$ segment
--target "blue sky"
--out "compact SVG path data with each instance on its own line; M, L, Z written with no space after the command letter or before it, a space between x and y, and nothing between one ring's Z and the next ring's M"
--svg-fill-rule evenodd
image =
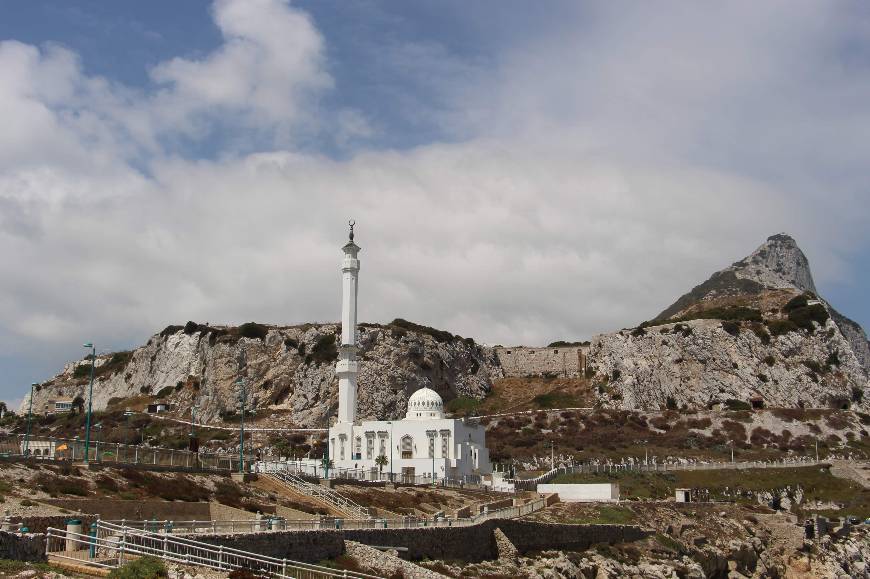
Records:
M810 257L817 285L830 303L866 327L870 324L867 165L870 141L870 9L865 5L804 2L735 2L713 7L682 4L550 2L545 10L523 2L162 1L8 1L0 3L0 104L6 129L0 137L0 349L0 398L18 400L31 381L45 379L82 353L78 343L93 340L104 350L134 347L167 324L187 321L292 323L337 318L336 254L348 218L355 217L363 249L362 318L376 322L405 317L493 343L544 343L557 339L579 339L646 320L711 273L749 253L771 233L790 232Z

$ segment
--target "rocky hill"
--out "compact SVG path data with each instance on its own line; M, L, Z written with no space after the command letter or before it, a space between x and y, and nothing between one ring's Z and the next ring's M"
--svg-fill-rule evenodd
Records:
M359 410L360 417L396 418L403 415L408 396L421 385L432 387L447 401L458 397L482 399L491 391L493 382L509 376L523 388L520 371L544 380L559 377L570 378L600 406L639 409L743 407L753 403L769 406L867 409L870 356L866 335L859 325L839 314L817 293L807 259L791 237L781 234L772 236L751 255L712 275L653 319L635 328L597 336L589 343L554 345L549 348L487 348L452 334L397 319L389 325L362 324L359 330L360 353ZM211 420L236 410L237 379L244 376L252 405L300 426L323 426L337 405L337 380L334 373L338 325L324 324L282 327L245 324L237 328L205 326L190 321L184 326L169 326L137 350L98 356L94 400L95 409L127 407L160 399L176 405L180 416L190 416L190 406L199 399L202 419ZM90 364L86 359L68 364L60 374L43 384L33 403L39 411L49 399L71 399L84 393Z
M251 323L236 327L211 327L189 322L184 326L171 326L151 337L145 345L133 351L97 356L94 390L94 409L143 405L158 399L177 406L179 415L190 416L189 408L199 400L200 417L207 422L236 412L240 376L245 379L250 407L276 412L292 425L320 427L337 408L337 379L334 371L340 327L336 324L308 324L290 327L275 327ZM364 417L397 417L404 414L409 395L423 385L433 388L446 399L461 397L483 398L489 390L492 378L501 375L492 352L467 339L397 319L387 326L363 324L359 329L361 368L359 383L359 416ZM86 393L91 362L87 359L69 363L61 373L44 383L34 397L34 409L40 411L50 399L73 399Z
M865 406L870 360L867 338L860 326L836 312L829 304L817 295L808 261L791 236L780 234L772 236L749 256L716 273L682 297L654 319L635 328L593 338L589 353L605 404L627 408L699 408L751 403L779 406L832 407Z

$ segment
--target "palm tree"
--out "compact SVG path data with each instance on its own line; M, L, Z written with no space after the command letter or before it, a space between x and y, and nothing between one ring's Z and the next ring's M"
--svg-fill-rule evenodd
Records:
M379 476L382 471L383 467L387 465L388 464L388 460L386 456L382 454L378 456L375 460L375 464L378 465L379 469Z

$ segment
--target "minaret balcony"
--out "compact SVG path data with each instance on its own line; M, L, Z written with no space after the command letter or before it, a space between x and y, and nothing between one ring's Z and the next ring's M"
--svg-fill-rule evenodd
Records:
M336 365L336 373L341 374L358 373L358 362L351 360L339 360Z
M346 258L342 262L342 270L347 271L360 270L360 259Z

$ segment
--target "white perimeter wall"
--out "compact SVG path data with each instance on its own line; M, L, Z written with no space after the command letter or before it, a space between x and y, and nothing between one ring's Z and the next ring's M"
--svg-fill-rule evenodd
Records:
M619 485L616 483L602 483L600 484L537 484L537 493L558 493L559 497L562 502L584 502L607 501L619 501Z

